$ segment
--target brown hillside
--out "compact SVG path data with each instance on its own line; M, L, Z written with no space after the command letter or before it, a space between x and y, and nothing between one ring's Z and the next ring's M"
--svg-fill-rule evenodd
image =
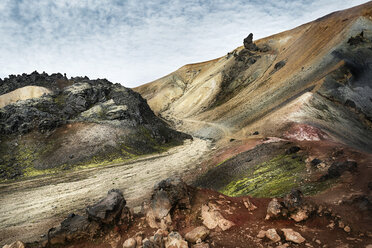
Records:
M218 139L225 137L232 138L245 138L255 131L259 131L264 136L283 136L285 131L295 123L302 123L321 129L334 139L361 148L372 147L372 134L371 130L372 104L368 96L372 93L370 86L371 69L367 66L370 62L372 42L372 1L363 5L337 12L290 30L255 41L259 51L248 51L241 46L223 57L203 63L187 65L164 77L134 89L144 97L155 112L167 119L175 121L184 130L200 136ZM303 134L298 133L291 136L295 137Z

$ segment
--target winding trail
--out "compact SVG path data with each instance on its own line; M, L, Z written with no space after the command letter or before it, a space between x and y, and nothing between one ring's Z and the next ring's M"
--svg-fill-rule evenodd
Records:
M220 130L223 135L223 138L235 138L232 133L231 130L223 125L217 123L211 122L202 121L200 120L190 119L184 118L186 119L180 119L173 115L168 114L166 115L167 119L176 120L182 123L185 122L199 124L206 125L215 128L216 130ZM179 125L175 124L177 125L177 130L182 130L183 126L184 125ZM189 130L186 130L186 132L187 134ZM203 137L206 138L211 138L209 137Z
M164 153L123 164L70 172L65 174L10 183L0 184L0 246L18 240L30 242L47 233L48 229L56 225L70 213L83 213L86 206L95 202L106 195L108 190L115 188L122 190L129 206L134 207L139 206L145 197L148 197L154 185L169 176L181 174L186 171L196 169L205 156L210 150L210 141L194 138L194 141L186 140L184 145L175 147Z

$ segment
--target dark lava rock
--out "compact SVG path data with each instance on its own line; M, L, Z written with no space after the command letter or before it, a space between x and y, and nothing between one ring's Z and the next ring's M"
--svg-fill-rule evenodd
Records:
M361 196L357 196L350 201L352 201L351 204L356 205L360 210L365 211L370 211L368 212L372 213L372 203L369 196L365 195L359 195Z
M151 205L156 206L158 201L161 201L166 197L170 203L173 208L177 205L181 208L188 208L190 203L190 193L186 184L180 178L176 177L177 178L169 178L160 182L160 183L155 186L151 199Z
M251 135L259 135L259 133L260 132L256 131Z
M260 52L267 52L271 50L270 46L269 46L265 44L266 45L262 45L264 46L258 48Z
M286 149L286 154L289 154L287 155L291 154L296 153L301 150L301 148L297 146L294 146L290 147L287 151Z
M299 189L292 189L291 192L284 197L283 202L286 208L290 209L293 208L300 206L302 203L303 194L302 193Z
M286 62L283 60L281 61L280 61L274 65L274 69L277 70L278 70L285 66Z
M354 108L355 110L356 106L355 102L349 99L346 100L344 105L348 107Z
M126 200L125 200L121 191L117 189L111 189L106 197L97 203L87 208L86 211L89 219L101 223L110 225L114 224L118 222L122 212L122 210L126 204Z
M154 187L149 206L146 210L146 218L149 225L153 228L164 228L164 225L169 225L171 221L171 215L174 209L185 209L190 208L191 194L189 190L187 185L179 178L169 178L162 181Z
M274 198L269 204L267 210L267 214L266 219L275 218L279 218L283 217L287 218L292 219L297 222L303 221L309 218L316 211L317 207L312 203L304 199L303 195L301 191L297 189L292 189L292 191L283 198L283 201L280 201Z
M328 177L331 178L335 178L339 177L346 171L355 172L357 169L357 163L354 161L344 161L342 162L335 162L329 167L328 172Z
M253 43L253 34L251 33L243 40L244 48L248 50L254 51L258 50L257 46Z
M91 238L95 236L99 233L100 228L98 223L93 222L89 221L87 217L71 214L66 219L62 221L60 227L50 229L48 233L48 237L47 246L48 247L58 244L65 244L66 242L75 241L80 239L84 239Z
M364 42L364 37L363 37L364 35L363 30L360 34L354 37L349 38L348 42L347 43L352 46L355 45L357 45L363 42Z
M336 178L340 177L343 173L347 171L354 172L357 170L357 163L354 161L343 161L339 162L334 162L328 169L328 170L327 174L321 177L319 181L323 181L329 179Z
M16 89L27 86L38 86L45 87L54 91L58 91L63 85L67 85L67 78L61 74L57 73L49 75L44 72L40 75L36 70L30 74L23 73L22 75L10 75L2 80L0 78L0 95L8 93Z
M71 241L76 241L82 239L87 239L96 237L99 235L106 233L116 224L121 230L127 230L133 220L133 217L127 207L125 207L126 202L121 191L116 189L111 189L106 197L94 205L87 208L87 216L83 216L71 214L64 220L61 223L57 228L53 228L48 231L47 239L44 243L44 247L50 247L59 244L64 244Z
M315 166L314 167L320 164L321 162L322 164L322 160L318 159L319 158L315 158L310 162L311 166Z

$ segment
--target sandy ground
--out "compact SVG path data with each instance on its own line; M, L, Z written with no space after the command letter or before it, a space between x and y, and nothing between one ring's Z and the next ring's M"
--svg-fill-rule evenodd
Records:
M33 98L38 98L45 94L48 94L52 92L48 89L43 87L35 86L27 86L25 87L19 88L15 90L0 96L0 108L2 108L7 105L11 103L14 103L20 100L25 100Z
M60 175L4 184L0 184L0 245L18 240L30 242L47 233L48 229L56 225L70 213L84 213L84 207L95 202L106 195L108 190L115 188L122 190L129 206L134 207L139 206L144 197L148 197L154 185L160 181L170 176L180 174L197 168L210 149L211 142L196 138L192 141L187 140L184 145L173 148L165 153L145 158L129 163L107 167L82 170Z

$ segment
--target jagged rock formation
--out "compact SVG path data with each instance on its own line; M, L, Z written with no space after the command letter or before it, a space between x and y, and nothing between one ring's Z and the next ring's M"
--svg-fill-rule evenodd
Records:
M291 30L258 40L253 43L253 35L249 35L244 41L244 46L234 50L226 56L202 63L187 65L164 77L135 89L146 98L154 112L172 121L179 127L195 135L219 140L223 138L232 139L246 139L256 130L263 136L273 136L301 140L331 139L361 149L371 151L372 143L371 123L372 119L371 82L372 32L372 3L368 3L346 10L333 13L324 17Z
M115 226L118 226L125 231L130 225L133 220L132 214L126 204L123 194L119 189L111 189L106 197L94 205L87 207L86 211L88 215L84 216L76 215L72 213L57 227L51 228L46 236L46 240L42 241L43 247L47 247L64 244L68 242L84 239L93 238L103 233L107 232Z
M184 209L189 208L191 195L187 186L181 179L177 178L168 178L167 180L163 180L157 185L155 187L148 207L145 207L146 211L146 218L148 223L150 227L154 228L158 228L167 229L172 223L171 213L177 208Z
M257 46L253 43L253 34L251 33L243 40L244 48L248 50L253 50L253 51L257 50Z
M104 79L91 80L86 77L79 77L68 79L60 74L41 74L34 72L29 75L10 76L0 81L0 102L3 107L0 110L0 137L1 141L0 150L0 178L14 178L27 174L43 173L39 170L64 167L68 168L78 163L96 163L118 159L126 159L139 155L163 150L166 146L179 144L188 136L170 129L167 125L154 115L144 99L137 93L118 84L114 84Z

